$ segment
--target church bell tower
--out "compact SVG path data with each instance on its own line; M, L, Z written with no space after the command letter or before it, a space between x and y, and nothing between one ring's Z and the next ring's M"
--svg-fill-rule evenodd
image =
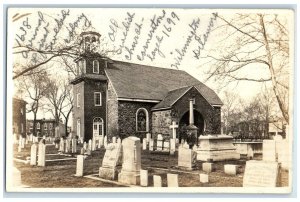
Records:
M99 33L92 31L88 32L84 32L80 34L80 45L79 56L74 60L76 67L76 74L75 79L71 81L73 88L74 99L73 104L73 129L75 134L80 139L87 142L91 139L106 135L106 100L107 78L105 74L106 62L100 54L100 39L101 35Z

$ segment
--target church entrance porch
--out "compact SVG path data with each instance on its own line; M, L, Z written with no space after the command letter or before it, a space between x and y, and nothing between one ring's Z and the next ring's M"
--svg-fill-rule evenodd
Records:
M188 110L187 112L183 114L184 115L180 118L179 125L179 140L181 141L182 139L186 140L187 139L188 127L190 124L190 119L189 121L190 116L190 112ZM193 110L194 116L194 124L197 128L197 140L200 135L203 135L205 127L205 121L202 114L196 110Z

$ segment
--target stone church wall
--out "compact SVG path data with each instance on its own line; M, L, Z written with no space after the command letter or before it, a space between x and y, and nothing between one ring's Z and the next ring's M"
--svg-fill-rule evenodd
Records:
M107 133L108 137L117 136L119 135L118 118L118 105L117 96L115 92L111 83L111 82L108 83L107 96Z
M145 137L146 133L151 131L152 126L151 123L152 116L151 115L151 108L156 104L154 103L138 102L122 101L118 101L118 115L119 133L121 138L123 139L129 136L136 136L140 138L141 138ZM145 132L137 132L136 127L136 113L139 108L144 108L148 111L149 117L149 131Z
M152 114L152 134L155 139L157 135L157 134L161 134L164 136L168 136L170 135L170 131L169 127L172 123L171 112L171 110L166 110L162 111L153 111Z

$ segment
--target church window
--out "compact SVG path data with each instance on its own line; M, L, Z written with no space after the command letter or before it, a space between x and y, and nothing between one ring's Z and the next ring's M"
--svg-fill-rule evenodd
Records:
M44 130L47 130L47 125L48 124L44 123Z
M40 123L37 123L37 129L40 129Z
M148 111L146 109L142 108L141 108L137 110L136 117L136 130L139 132L148 132L149 130L149 120Z
M77 107L80 107L80 93L77 93L77 98L76 96L77 100Z
M49 129L52 130L53 126L51 122L49 125Z
M93 73L99 73L99 62L96 60L94 60L93 63Z
M95 106L102 106L102 97L101 92L94 92L94 100Z

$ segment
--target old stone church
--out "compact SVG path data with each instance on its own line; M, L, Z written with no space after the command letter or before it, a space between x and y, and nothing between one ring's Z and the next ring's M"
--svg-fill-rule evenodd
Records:
M118 136L122 138L133 135L139 137L145 137L145 133L169 135L171 131L169 127L174 120L179 126L179 137L181 129L189 124L189 103L192 99L193 104L194 122L198 129L198 134L221 134L221 107L223 103L214 91L184 71L136 64L112 60L103 57L99 54L100 40L100 34L93 32L85 32L80 35L82 40L81 47L81 56L75 60L77 68L77 77L72 81L74 96L73 121L73 126L75 134L86 141L99 135Z

